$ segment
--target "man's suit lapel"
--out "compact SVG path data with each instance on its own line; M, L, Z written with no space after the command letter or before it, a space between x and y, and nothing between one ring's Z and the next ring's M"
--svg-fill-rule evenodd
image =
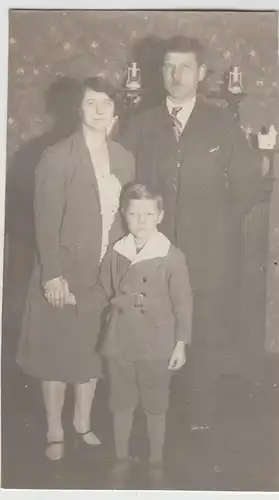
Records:
M198 98L192 112L188 120L180 137L179 144L184 149L186 148L191 151L191 147L196 151L197 142L200 143L200 139L203 135L203 131L206 125L205 122L205 118L203 102Z
M158 117L157 121L158 121L157 133L158 131L159 136L158 138L161 143L161 149L163 144L165 146L170 145L177 146L177 141L175 136L171 119L165 102L164 101L160 107L159 106L157 113Z
M161 141L161 148L163 149L168 145L176 146L176 149L191 150L191 146L196 150L196 145L202 135L204 129L207 125L205 123L205 108L203 102L200 98L197 98L194 108L186 124L178 142L175 137L171 120L165 102L159 107L157 112L158 126L158 145Z

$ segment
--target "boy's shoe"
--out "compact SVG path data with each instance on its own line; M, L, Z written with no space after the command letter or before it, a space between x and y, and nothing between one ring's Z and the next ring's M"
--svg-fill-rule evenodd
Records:
M148 472L150 483L151 488L155 490L168 489L168 487L167 480L162 461L157 463L149 463L149 467Z
M122 459L117 458L111 468L109 472L106 486L107 486L111 489L125 489L125 484L127 481L131 468L133 464L133 460L130 456L126 458Z

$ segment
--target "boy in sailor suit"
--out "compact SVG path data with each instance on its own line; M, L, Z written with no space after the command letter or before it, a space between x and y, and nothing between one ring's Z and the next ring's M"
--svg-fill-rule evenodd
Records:
M192 297L185 257L157 228L164 215L162 197L149 191L143 184L131 184L123 193L121 203L122 212L130 233L120 240L107 252L100 270L99 287L110 304L102 353L107 357L110 382L110 408L113 413L113 424L116 454L117 458L114 471L127 472L131 462L129 458L129 440L132 428L134 411L140 401L147 418L147 428L150 452L149 460L151 472L162 468L166 413L168 408L170 379L173 371L182 367L186 361L186 345L191 342Z

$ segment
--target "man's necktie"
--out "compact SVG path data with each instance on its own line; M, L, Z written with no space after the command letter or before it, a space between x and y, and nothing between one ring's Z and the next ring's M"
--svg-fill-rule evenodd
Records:
M183 128L182 124L178 118L177 117L178 113L181 111L182 107L174 107L170 115L175 135L177 141L179 141L180 136L183 130Z

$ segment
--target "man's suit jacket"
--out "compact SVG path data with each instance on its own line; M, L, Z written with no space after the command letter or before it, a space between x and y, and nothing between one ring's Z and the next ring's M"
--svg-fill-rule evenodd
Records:
M240 128L232 116L227 110L202 100L198 100L178 143L175 138L170 118L165 103L135 116L127 126L120 138L121 143L132 152L135 158L137 179L155 187L164 196L165 216L160 230L164 233L185 253L189 267L191 282L193 290L219 287L223 281L229 268L229 257L235 258L236 251L234 247L239 241L240 222L258 198L261 187L261 173L259 159L255 151L251 149Z

